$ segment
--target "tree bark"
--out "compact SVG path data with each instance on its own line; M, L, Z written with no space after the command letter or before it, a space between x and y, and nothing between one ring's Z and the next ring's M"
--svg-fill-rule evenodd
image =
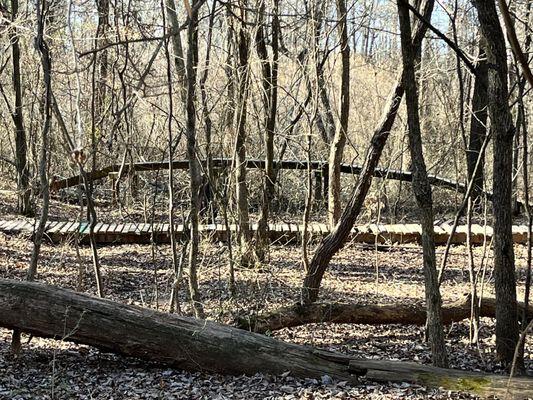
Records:
M423 153L422 141L418 106L419 108L418 87L415 72L416 51L411 40L411 27L409 11L402 1L398 0L398 8L401 37L401 44L404 75L404 82L407 113L409 146L411 157L413 176L413 190L418 208L422 231L421 239L423 251L423 262L425 281L425 297L427 313L427 325L429 341L431 346L432 360L433 365L441 367L447 367L448 363L444 339L441 308L442 303L437 272L434 236L432 191L427 175L427 170Z
M30 198L31 193L29 186L30 176L27 158L27 145L23 114L23 101L21 75L20 56L21 58L18 32L16 19L18 15L19 4L18 0L11 0L11 17L12 25L9 36L12 52L12 77L14 93L14 107L12 111L12 117L15 127L15 161L17 173L18 207L18 213L25 215L31 215L33 212L31 205Z
M404 71L402 70L399 75L390 99L385 109L383 118L378 125L372 137L370 145L367 151L358 182L338 222L331 233L320 243L315 252L310 264L309 270L304 279L302 287L302 303L307 304L313 302L317 299L321 281L331 259L342 247L346 241L354 224L358 217L371 184L374 170L379 162L382 152L395 120L404 91L403 80ZM419 48L427 30L426 26L418 22L413 37L413 45L415 49ZM434 0L426 0L423 13L426 19L430 18L434 4Z
M249 85L249 67L248 62L249 54L250 40L244 20L246 11L241 9L242 16L243 21L239 24L238 39L238 68L239 86L237 108L235 115L236 121L236 129L235 152L236 171L235 175L236 183L236 198L238 218L240 255L239 253L239 263L243 266L250 266L253 262L253 258L251 252L251 234L249 216L248 191L246 179L246 133L247 109Z
M480 210L484 185L484 156L479 167L475 174L474 173L477 160L487 133L488 97L487 99L488 75L488 67L484 47L485 45L482 36L479 41L478 60L476 67L477 74L475 77L474 87L471 102L471 109L470 132L468 140L467 160L467 174L468 180L473 179L472 199L474 210Z
M189 213L191 240L189 247L189 292L196 318L204 318L203 306L200 300L197 277L197 271L199 244L200 239L199 226L200 192L202 182L200 166L197 153L196 132L196 93L195 95L198 59L198 11L195 3L202 0L193 1L193 9L192 14L189 18L187 33L188 45L186 66L187 76L187 87L186 100L187 122L186 128L187 138L187 151L189 162L190 192L190 215Z
M265 167L263 179L263 187L260 218L259 216L255 247L255 253L258 261L263 261L270 242L268 235L268 226L270 206L273 197L276 175L273 167L274 157L274 139L276 123L278 96L278 70L279 48L279 29L278 6L279 0L274 0L274 6L272 18L272 61L269 60L266 44L267 39L264 27L264 13L265 9L264 2L261 3L260 12L261 14L256 35L256 46L258 55L261 60L262 72L263 94L263 101L265 108L265 132L264 136L265 156Z
M93 122L96 126L100 135L103 135L105 127L104 120L104 115L107 90L107 83L109 67L108 58L108 51L105 49L97 53L96 58L95 68L98 67L98 77L96 87L95 85L94 105L93 105L96 118ZM108 39L107 37L110 26L109 19L109 0L96 0L96 4L98 12L98 25L95 42L95 48L104 48L108 43Z
M45 38L45 31L47 7L46 1L37 1L36 13L37 21L37 27L36 46L40 56L43 74L44 90L43 125L41 131L41 151L39 165L39 172L42 196L43 200L41 213L36 231L34 237L34 246L32 252L30 264L27 275L27 280L32 280L36 277L41 245L49 212L49 187L48 174L49 152L51 121L51 104L52 100L51 85L52 63L48 45Z
M317 303L306 305L297 304L279 309L256 317L243 316L236 319L235 324L240 328L250 330L257 333L262 333L314 323L337 323L377 325L395 324L424 326L426 322L426 308L418 304L405 305L395 304L322 303ZM447 325L470 318L471 312L471 297L466 295L464 299L446 304L442 307L442 322ZM483 298L479 309L480 317L495 318L496 301L492 298ZM533 306L528 305L528 322L533 315ZM520 311L525 309L524 303L520 303Z
M345 0L336 0L337 8L338 27L340 39L342 66L340 102L340 123L330 146L329 165L328 209L328 218L330 226L334 226L337 222L340 216L341 210L340 198L341 180L340 165L342 161L348 128L350 105L350 51L348 35L347 14L347 9Z
M185 106L186 104L187 78L184 53L180 33L181 30L176 10L177 9L175 0L165 0L165 9L167 13L169 21L169 27L172 31L172 47L174 59L175 70L178 76L178 87L180 99Z
M471 0L478 11L478 17L482 33L487 44L486 50L488 62L490 66L488 74L488 108L492 134L494 138L493 163L493 200L494 234L493 238L494 254L494 271L496 298L497 303L496 312L496 349L498 358L507 366L513 362L514 350L518 342L519 332L517 318L516 282L512 233L512 160L514 129L508 102L508 85L507 80L508 72L505 40L498 16L494 0Z

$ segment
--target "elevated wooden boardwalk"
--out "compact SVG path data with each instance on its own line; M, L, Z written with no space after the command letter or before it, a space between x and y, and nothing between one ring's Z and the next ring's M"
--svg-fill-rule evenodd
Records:
M102 244L149 243L153 240L158 243L166 243L170 242L169 231L169 225L164 223L149 224L143 223L98 223L95 228L96 242ZM392 225L376 224L354 226L350 239L353 243L382 244L393 244L416 243L420 241L421 231L420 224L396 224ZM88 222L58 221L51 221L47 223L45 236L50 242L57 243L73 239L79 233L82 244L88 242L89 231ZM270 225L270 237L273 242L288 243L298 241L304 225L280 223ZM31 237L34 231L35 223L22 220L16 220L4 221L0 220L0 232L8 234L22 234ZM203 236L215 241L225 241L227 237L227 232L224 225L218 224L207 224L200 227ZM490 226L472 225L472 244L481 244L492 237L493 231ZM435 239L437 244L445 244L451 233L452 228L450 224L444 223L435 226ZM329 233L328 225L317 223L311 223L307 230L318 240ZM516 243L526 244L527 238L527 225L513 226L513 238ZM453 237L452 243L461 244L466 242L466 226L459 226ZM176 225L175 230L178 241L184 238L184 225ZM235 233L236 225L231 225L230 230ZM252 229L257 229L257 225L252 225Z

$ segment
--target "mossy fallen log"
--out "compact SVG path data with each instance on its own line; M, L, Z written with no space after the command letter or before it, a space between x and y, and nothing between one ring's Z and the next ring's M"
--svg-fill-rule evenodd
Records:
M437 373L434 368L407 363L394 364L389 361L356 360L342 354L284 342L270 337L207 321L173 315L93 297L88 295L38 283L0 280L0 326L11 329L15 328L35 335L94 346L103 350L156 362L182 369L208 371L229 374L250 374L261 373L278 374L289 371L293 376L319 378L326 374L333 378L356 384L362 375L376 381L413 382L415 376L417 383L453 390L470 391L483 396L494 394L501 395L505 377L452 370L438 370L438 378L420 378L427 375L431 377ZM533 378L516 378L509 383L511 398L522 399L533 392ZM466 377L463 386L458 386L457 381L462 376Z

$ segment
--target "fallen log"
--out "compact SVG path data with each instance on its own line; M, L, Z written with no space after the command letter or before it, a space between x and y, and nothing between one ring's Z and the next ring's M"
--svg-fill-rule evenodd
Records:
M533 378L529 377L515 378L511 380L506 376L500 375L493 375L427 366L409 362L389 361L356 359L350 361L351 368L359 368L366 371L365 377L370 380L381 382L407 382L428 387L440 387L452 391L470 392L479 396L494 396L499 399L531 399L533 395Z
M326 374L335 379L356 383L361 375L380 382L410 382L457 391L469 391L483 396L500 395L506 391L507 377L501 376L433 368L416 364L352 359L342 354L284 342L266 336L211 322L173 315L93 297L88 295L37 283L0 280L0 326L11 329L17 328L37 336L46 337L94 346L103 350L156 362L183 369L209 371L228 374L250 374L261 373L278 374L289 371L296 377L306 377L319 378ZM533 378L512 378L509 388L511 398L522 399L533 392Z
M426 315L426 310L423 304L411 305L385 305L363 304L329 303L313 303L308 305L296 304L288 307L284 307L263 315L242 317L236 318L235 325L240 328L249 330L258 333L265 333L271 331L313 323L344 323L378 325L387 324L416 325L420 326L425 325ZM470 297L466 295L463 300L443 305L442 310L443 324L449 324L470 318ZM484 298L481 303L480 312L481 317L495 317L496 302L494 298ZM533 305L529 305L528 315L533 316ZM523 309L523 303L519 303L519 310Z

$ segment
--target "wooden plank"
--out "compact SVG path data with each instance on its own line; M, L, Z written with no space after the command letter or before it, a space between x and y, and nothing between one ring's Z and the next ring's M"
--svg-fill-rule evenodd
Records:
M24 228L26 224L26 221L20 220L18 220L16 224L12 229L13 230L17 232L20 232L25 229Z
M132 233L133 225L132 223L126 223L125 222L124 227L121 233L125 235L130 234Z
M142 234L150 234L151 232L152 227L151 223L144 223L140 228L141 235ZM154 225L155 227L155 224Z
M310 223L308 228L310 229L308 230L314 234L321 234L321 230L320 225L319 223Z
M451 240L451 243L456 244L466 243L466 227L463 226L462 230L460 225L459 224L456 228L455 232ZM447 235L450 236L452 232L453 227L452 225L447 223L442 223L441 226L446 232Z
M116 224L112 223L108 224L106 224L106 228L105 232L106 234L111 233L113 233L115 228Z
M78 227L80 235L81 234L89 234L90 229L89 226L89 222L83 221L81 223L80 221Z
M210 233L208 234L215 233L216 233L217 229L217 225L215 224L207 224L203 226L205 227L204 228L205 232Z
M115 226L114 233L118 234L122 233L123 230L125 226L124 224L118 224Z
M16 220L13 220L15 221L10 221L10 222L6 227L6 231L10 232L14 232L14 228L18 223L20 221Z
M422 232L421 225L417 224L404 224L406 231L412 234L416 234L420 235Z
M46 226L46 231L48 231L57 225L59 223L56 221L50 221ZM36 220L35 225L35 230L37 227L38 223Z
M73 234L79 231L79 221L75 221L71 226L69 229L69 233L72 234Z
M103 225L103 223L99 222L95 225L94 230L94 232L95 234L99 234L101 229Z
M61 222L60 222L50 229L48 231L49 234L54 234L59 232L63 226L64 226L69 222L65 222L63 221Z
M328 225L323 223L320 223L319 226L320 230L323 235L325 235L329 234L330 231Z
M519 243L524 244L527 242L527 230L528 232L527 226L523 225L519 226L513 226L512 229L513 240L515 243Z
M16 221L10 220L6 221L5 220L2 226L2 230L7 231L9 231L12 226L14 226L14 225Z
M377 224L373 223L372 223L368 225L368 227L370 231L373 235L378 236L380 233L379 226Z
M106 235L109 229L109 224L103 222L99 229L99 233L103 235Z
M5 229L6 231L5 227L9 225L8 224L11 222L9 221L1 221L0 224L0 230L4 231Z
M199 228L199 232L204 233L208 233L208 228L206 224L201 224L197 227Z
M143 223L134 223L133 226L133 233L137 234L135 235L139 235L141 234L141 230Z
M13 232L13 227L16 226L16 225L18 221L10 221L5 227L5 231L11 233Z
M484 236L484 227L478 224L472 224L471 227L471 233L476 236L478 235L483 236Z
M32 230L32 222L28 221L22 221L20 225L16 228L20 231L31 232Z
M375 241L375 237L371 230L369 225L367 224L365 225L359 225L357 228L357 232L353 237L352 241L353 240L359 243L374 243Z
M387 225L382 225L383 234L386 239L392 243L400 243L402 234L397 228L396 224L385 224Z
M420 226L417 224L402 224L397 227L402 231L401 238L401 242L404 243L410 243L419 242L421 234L420 230Z
M15 232L19 232L21 231L23 226L24 226L26 222L22 220L17 220L13 226L12 226L11 230Z
M64 234L68 234L73 226L76 226L76 222L68 222L60 229L59 233Z
M434 239L436 244L438 245L442 245L446 244L448 236L446 232L442 227L438 225L434 225Z

